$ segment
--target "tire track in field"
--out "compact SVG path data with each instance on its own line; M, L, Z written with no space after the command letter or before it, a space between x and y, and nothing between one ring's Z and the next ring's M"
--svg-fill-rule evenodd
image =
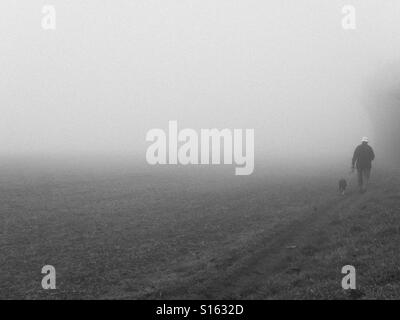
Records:
M244 299L251 294L257 292L257 288L266 283L269 278L285 270L288 266L288 259L293 253L286 247L294 244L298 248L314 245L318 246L328 235L323 231L334 219L339 219L342 212L351 210L367 199L366 195L361 195L354 193L342 198L331 198L328 203L305 215L289 223L278 225L275 230L262 239L247 252L233 260L231 258L227 260L218 275L210 278L193 278L183 285L163 289L162 299ZM158 298L154 296L144 298Z
M267 281L269 277L284 270L288 267L288 260L292 253L287 247L291 245L296 245L296 248L311 246L317 246L324 241L329 236L324 231L328 224L334 220L339 218L342 212L351 210L367 199L362 195L354 194L344 198L331 200L325 205L301 219L292 222L285 226L281 226L271 235L265 238L258 248L252 253L250 257L245 258L235 270L220 281L215 282L210 285L207 290L207 298L236 299L245 298L250 294L256 292L258 287Z

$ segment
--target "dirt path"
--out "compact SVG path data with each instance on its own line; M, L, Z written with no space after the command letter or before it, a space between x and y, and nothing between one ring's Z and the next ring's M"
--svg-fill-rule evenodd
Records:
M400 216L397 212L400 208L400 179L392 174L380 174L375 177L366 194L359 194L356 190L352 190L344 197L324 188L313 197L307 197L313 201L303 206L299 201L299 206L288 206L278 222L264 231L251 234L251 230L263 230L263 228L246 229L252 236L230 247L224 245L210 249L214 255L193 264L167 270L161 275L157 274L148 282L153 284L147 294L140 293L134 298L147 299L313 299L348 299L390 297L398 297L400 293L400 286L394 281L399 277L396 271L400 262L397 244L400 239ZM356 266L361 287L350 293L341 287L342 274L340 269L347 264ZM257 202L264 195L260 193L253 198ZM262 224L266 221L259 217L258 223ZM228 234L234 238L236 234ZM296 193L295 197L303 196ZM159 281L162 276L165 281ZM263 209L256 206L256 210ZM124 296L129 299L133 296Z
M281 226L271 235L264 239L263 245L242 262L240 266L235 271L219 281L214 282L207 290L209 298L216 296L222 298L232 297L237 298L244 298L252 293L257 291L257 287L268 278L281 271L287 268L293 249L301 248L305 249L303 253L307 254L307 249L310 245L314 247L319 243L323 242L327 236L324 232L325 227L333 220L338 218L344 208L356 206L362 201L362 197L355 195L345 198L333 199L326 205L314 211L301 220L293 222L286 226Z
M329 203L321 208L316 210L300 221L295 221L287 226L283 226L272 235L265 239L264 245L258 250L235 271L222 281L215 283L209 288L209 292L213 292L218 296L223 292L223 296L240 297L245 297L256 291L258 286L268 278L279 272L287 268L294 249L301 249L306 256L309 248L316 250L318 244L325 242L328 236L324 231L327 225L339 218L343 211L359 205L364 199L357 195L353 195L346 198L334 199Z
M355 192L344 197L333 195L325 204L312 210L301 217L287 224L279 225L274 231L261 240L252 249L245 253L236 261L229 260L230 265L216 277L207 279L193 278L191 283L166 289L163 293L162 298L171 299L194 299L198 298L213 299L235 299L258 298L258 288L264 285L269 279L277 274L287 271L291 263L291 258L294 252L299 252L306 257L317 251L319 246L327 241L329 236L327 229L333 224L347 214L358 208L362 203L368 199L368 194L361 195ZM295 267L292 272L298 272Z

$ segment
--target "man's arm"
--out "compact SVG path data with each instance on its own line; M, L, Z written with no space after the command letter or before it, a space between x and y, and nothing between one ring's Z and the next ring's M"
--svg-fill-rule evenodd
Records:
M370 147L371 153L371 161L375 159L375 154L372 148L373 147Z
M359 148L357 147L354 152L352 160L352 169L354 169L356 161L358 160L358 152L359 154L358 150Z

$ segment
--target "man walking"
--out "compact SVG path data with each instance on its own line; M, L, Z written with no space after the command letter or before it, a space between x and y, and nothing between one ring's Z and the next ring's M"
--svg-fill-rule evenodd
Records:
M367 136L362 138L362 143L356 147L352 160L352 170L353 172L356 165L358 177L358 182L359 188L361 193L365 192L369 180L371 169L371 162L374 160L375 156L374 152L371 146L368 145L368 140Z

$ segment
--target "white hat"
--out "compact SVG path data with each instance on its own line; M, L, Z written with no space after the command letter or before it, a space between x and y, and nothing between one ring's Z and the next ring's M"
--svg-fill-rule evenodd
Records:
M364 142L368 142L368 137L364 137L366 136L362 137L362 140L360 141Z

